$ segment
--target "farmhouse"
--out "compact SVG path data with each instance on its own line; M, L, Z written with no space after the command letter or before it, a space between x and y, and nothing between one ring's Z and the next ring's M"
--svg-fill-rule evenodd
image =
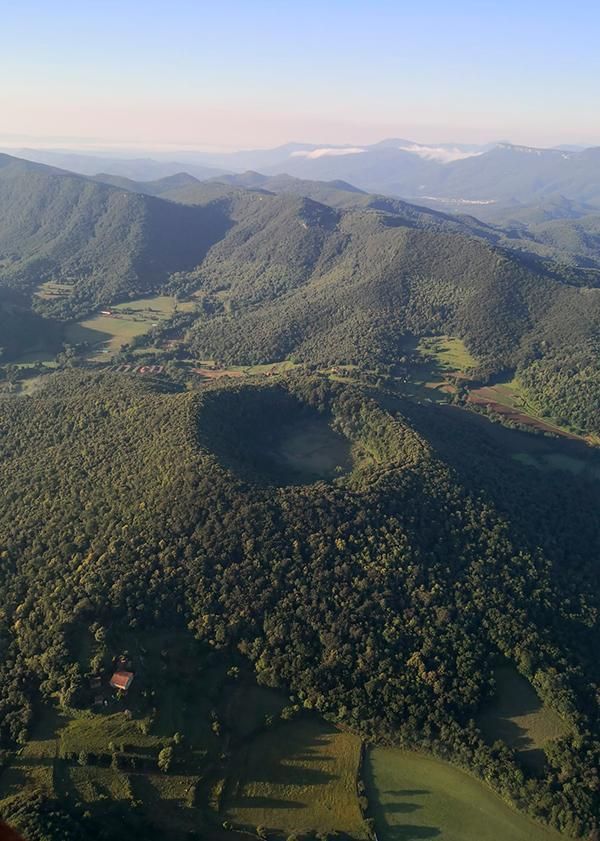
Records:
M128 671L116 671L113 675L110 681L110 686L114 688L125 692L129 689L133 680L134 674Z

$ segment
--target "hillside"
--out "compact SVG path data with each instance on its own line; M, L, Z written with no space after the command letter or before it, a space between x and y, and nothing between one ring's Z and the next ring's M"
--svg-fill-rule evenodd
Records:
M71 286L70 292L53 310L73 315L136 293L149 292L161 286L172 272L191 268L199 263L212 243L223 235L229 222L217 208L192 208L105 185L75 175L0 155L0 285L32 292L48 280Z
M370 738L426 748L467 768L527 812L566 831L588 832L598 800L593 788L595 719L590 683L597 681L597 630L589 620L597 601L591 554L599 538L593 522L598 488L534 477L525 467L496 464L498 454L481 446L470 479L461 470L460 432L446 423L441 440L425 423L385 411L359 391L300 376L272 385L210 386L200 394L169 394L126 376L68 372L50 378L32 399L0 402L4 436L0 480L4 500L0 530L5 551L2 569L2 735L5 746L28 743L41 704L52 704L91 727L89 681L110 655L109 640L143 638L145 663L153 634L176 631L191 643L191 634L220 653L237 651L252 667L260 685L290 692L299 704ZM500 651L515 663L540 694L580 735L548 748L546 777L527 776L508 747L487 744L471 719L493 689L492 670ZM297 435L294 418L300 410L347 441L353 460L345 475L310 483L269 478L251 466L258 449ZM117 758L113 765L142 793L141 780L165 740L175 748L171 786L182 772L200 779L215 772L201 750L191 759L161 727L163 710L152 713L142 695L126 699L133 723L123 746L107 747ZM104 773L105 742L93 742L85 755L60 754L52 780L78 766L81 774ZM537 528L537 517L553 513L572 526L558 533ZM139 804L137 814L148 832L161 817ZM516 483L530 501L521 509L510 483ZM171 647L156 655L156 669L174 654ZM204 665L198 696L207 691L208 674ZM78 809L66 790L61 796L64 807ZM202 701L202 717L210 724L210 702ZM123 712L124 703L116 698L110 712ZM99 829L88 815L90 838ZM159 690L153 703L167 703ZM149 719L141 732L135 722ZM150 687L160 679L149 673Z
M301 179L326 181L341 180L368 192L392 195L447 210L493 213L499 208L509 208L514 205L537 203L558 192L571 200L600 207L600 149L561 149L528 147L506 143L482 145L448 144L428 145L401 138L390 138L379 143L356 146L293 143L272 149L216 155L194 155L193 160L239 172L251 170L277 177L282 173Z
M564 392L558 384L565 372L566 359L572 359L570 403L579 404L577 424L582 429L596 430L597 356L590 352L600 321L600 290L574 287L523 255L503 249L478 234L484 228L400 203L387 212L375 210L377 203L367 212L339 212L305 200L282 196L277 199L256 198L229 235L211 250L200 269L183 282L203 289L213 301L209 314L194 325L189 334L190 345L200 355L238 363L268 362L290 357L320 364L393 365L403 353L405 336L448 332L462 338L479 361L482 375L529 366L535 359L540 375L529 380L534 395L544 403L546 390ZM574 417L566 403L561 414Z
M202 312L185 320L189 348L199 356L236 364L265 363L292 358L318 364L394 365L403 356L407 337L449 333L463 340L478 362L478 375L484 379L517 368L535 401L582 432L597 432L599 289L596 267L580 264L565 251L562 221L541 223L545 229L516 236L467 216L457 217L394 199L355 192L343 184L309 183L281 177L261 182L279 191L258 187L257 175L248 176L254 189L217 182L199 182L182 174L151 184L129 184L118 178L113 186L4 156L0 170L0 206L4 211L0 228L0 284L34 296L36 310L65 318L92 312L96 307L165 289L180 296L195 294ZM591 255L595 251L593 216L568 223L579 226ZM302 195L303 190L327 200L329 204ZM547 226L558 226L552 241ZM45 294L44 282L51 286L53 294Z
M202 184L200 180L185 172L181 172L151 181L141 181L135 180L122 176L105 173L100 173L93 176L93 180L102 183L110 185L133 192L137 192L147 195L158 196L182 189L196 186Z
M55 354L61 349L61 337L60 326L51 319L45 319L31 311L27 300L11 291L0 288L0 364L12 361L16 356L21 356L25 353L37 351L43 353Z
M178 153L176 161L169 160L104 158L45 150L21 150L17 153L24 157L91 175L100 172L145 181L170 176L182 171L202 180L224 176L237 186L266 187L256 177L294 178L307 181L342 182L364 191L395 196L451 212L469 211L490 219L500 211L521 205L537 204L558 193L574 202L600 208L600 148L538 148L505 143L481 145L450 144L428 145L401 138L390 138L374 144L359 146L336 146L300 143L291 143L272 149L216 154L196 152Z
M200 162L183 159L174 161L149 157L120 157L116 155L103 155L64 150L31 148L24 147L4 151L20 158L88 176L94 176L99 173L105 173L130 180L148 181L162 179L186 171L192 176L199 179L211 178L227 172L226 168L204 165Z

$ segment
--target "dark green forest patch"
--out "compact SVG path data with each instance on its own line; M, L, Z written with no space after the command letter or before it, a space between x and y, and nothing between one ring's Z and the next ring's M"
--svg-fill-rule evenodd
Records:
M0 736L9 761L0 792L8 799L41 790L62 803L80 802L106 826L107 803L119 804L120 837L152 837L143 827L134 832L122 823L140 813L162 829L165 801L199 822L204 805L221 819L285 827L253 806L245 815L229 783L239 780L252 797L298 802L286 794L263 792L260 763L267 750L261 738L249 765L228 771L228 757L246 757L244 741L262 720L276 722L279 696L364 738L421 750L460 764L530 815L574 835L589 836L597 810L596 769L597 732L593 690L597 683L596 486L565 473L559 484L502 456L477 430L467 436L449 409L444 418L408 401L392 415L361 389L295 373L260 385L208 383L197 392L166 394L154 383L120 375L72 370L51 375L32 398L0 400L3 431L0 464L3 609L0 619ZM215 441L237 447L236 429L250 430L257 440L268 423L298 421L307 411L347 439L355 461L352 472L339 480L281 487L241 481L216 458ZM545 777L528 776L503 742L489 744L472 721L487 695L498 650L512 663L528 662L539 697L573 725L574 735L549 742ZM104 697L115 656L131 660L135 678L126 698ZM36 730L48 705L70 717L55 736ZM158 753L173 747L169 770L158 768ZM192 828L182 816L181 833Z

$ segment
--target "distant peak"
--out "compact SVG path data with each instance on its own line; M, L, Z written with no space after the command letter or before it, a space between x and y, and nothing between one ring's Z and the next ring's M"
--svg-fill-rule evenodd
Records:
M410 143L405 145L401 145L396 148L402 151L414 154L424 159L435 161L441 163L450 163L483 154L482 150L470 147L446 145L434 146L424 145L416 143Z
M554 148L532 147L524 145L514 144L507 142L503 142L496 145L495 149L503 151L507 151L524 154L543 155L547 154L548 155L561 156L565 158L570 157L572 153L562 150Z

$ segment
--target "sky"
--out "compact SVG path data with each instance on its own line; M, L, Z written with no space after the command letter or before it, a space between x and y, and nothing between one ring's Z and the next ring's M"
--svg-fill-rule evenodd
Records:
M107 148L228 150L275 146L289 141L364 144L399 136L424 143L509 141L531 145L600 144L600 4L595 0L518 0L409 0L316 0L245 0L118 0L8 0L3 5L0 32L0 144L97 149Z

